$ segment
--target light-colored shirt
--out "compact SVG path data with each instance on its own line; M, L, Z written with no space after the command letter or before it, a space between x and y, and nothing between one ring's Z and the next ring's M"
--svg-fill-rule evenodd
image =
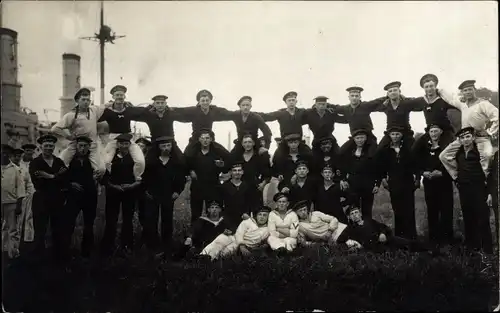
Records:
M68 129L71 134L75 136L87 136L93 140L97 140L97 122L102 115L104 110L104 106L89 106L89 111L79 111L75 120L75 112L74 110L65 114L60 121L59 121L52 127L51 131L55 133L60 135L65 136L60 130Z
M497 133L499 128L499 121L498 117L499 111L492 103L484 99L478 99L473 103L468 105L467 103L461 102L458 95L439 88L440 96L447 102L461 111L461 128L472 127L481 134L486 135L486 134L491 136Z
M19 168L20 169L24 184L25 188L26 195L30 195L34 194L35 191L34 186L32 182L31 177L29 173L29 162L25 162L21 161Z
M269 229L267 225L259 227L256 222L252 217L241 222L238 227L235 233L235 240L238 245L243 244L251 248L257 247L264 241L268 238L269 234Z
M287 238L284 236L275 229L279 228L289 228L290 232L290 236L289 237L293 238L297 238L299 225L299 221L298 217L295 212L291 210L287 211L287 212L284 218L281 218L280 214L275 210L270 212L268 222L268 226L270 235L275 237L282 238Z
M348 225L341 223L333 216L325 214L319 211L314 211L309 213L309 220L299 221L299 233L303 235L308 239L313 241L317 241L328 240L331 235L335 241L340 234Z
M24 182L22 173L20 168L11 162L6 165L2 165L2 183L1 187L2 191L2 204L16 203L18 199L22 198L26 196L25 184Z

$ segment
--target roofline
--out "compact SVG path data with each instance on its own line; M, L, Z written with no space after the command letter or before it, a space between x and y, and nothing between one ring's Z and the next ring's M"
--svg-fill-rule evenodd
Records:
M13 30L8 28L2 28L4 27L0 28L0 35L7 35L13 38L13 39L17 39L18 34L17 32Z
M62 56L63 60L68 60L73 59L71 60L76 60L80 61L81 59L81 57L79 55L70 53L64 53Z

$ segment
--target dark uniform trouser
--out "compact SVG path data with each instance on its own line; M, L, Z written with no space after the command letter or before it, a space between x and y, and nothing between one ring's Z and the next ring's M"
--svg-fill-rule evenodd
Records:
M495 233L498 239L499 236L500 227L499 224L499 210L500 210L498 202L498 190L496 190L492 192L492 205L495 218L495 223L496 231Z
M481 249L487 253L492 253L493 247L491 229L489 220L490 214L490 210L487 205L486 202L487 195L485 186L480 183L474 182L469 183L460 183L458 187L459 191L465 231L465 242L468 247L475 249Z
M104 234L101 245L103 252L110 252L114 245L117 228L117 223L121 204L122 215L121 242L122 247L127 246L132 249L133 241L133 230L132 223L135 201L136 192L132 191L120 192L108 187L106 189L106 205L105 214L106 222Z
M351 195L354 199L358 200L360 205L363 217L372 218L372 211L374 200L373 188L372 190L371 190L360 188L355 188L351 189Z
M451 243L453 239L453 185L451 179L441 178L430 180L424 179L423 182L425 194L425 198L427 209L429 237L430 241L437 243Z
M375 152L377 148L377 140L376 135L375 137L371 131L367 137L366 144L369 145L368 151L369 155L374 155ZM353 138L351 138L345 142L340 148L339 152L341 155L345 155L346 151L350 151L354 149L356 147L356 143L355 143Z
M391 205L394 212L395 225L395 235L401 237L408 239L415 239L416 237L415 201L414 194L414 183L413 178L409 179L397 179L389 178L389 189L391 200Z
M159 202L154 199L145 199L144 221L145 223L143 231L143 235L146 245L151 249L156 248L160 242L158 235L158 224L160 216L160 209L161 211L161 241L164 248L171 249L173 230L173 213L174 201L170 198Z
M200 184L199 182L193 186L193 182L191 185L190 197L191 215L191 223L192 225L202 214L204 201L205 202L212 199L208 196L210 193L203 189L211 187L213 188L214 186L204 184ZM214 192L212 198L219 196L215 194L215 190L211 190ZM209 204L205 203L207 205Z
M425 133L416 140L415 141L412 147L412 153L417 154L419 150L426 146L426 145L430 139L429 133ZM455 136L453 130L444 130L441 136L439 141L440 145L443 149L449 145L449 144L455 140Z
M64 207L65 195L61 192L50 192L50 193L35 191L32 205L34 228L35 236L34 234L35 255L39 256L42 255L45 248L45 238L49 221L50 221L53 245L53 252L56 259L62 260L63 256L64 226Z
M97 200L97 190L91 190L82 192L72 191L69 194L65 207L65 212L66 216L65 220L66 232L64 240L64 249L67 254L70 247L72 235L75 227L77 217L80 211L83 211L84 226L82 242L81 243L81 251L83 256L88 256L90 253L94 243L94 236L93 227L96 216Z

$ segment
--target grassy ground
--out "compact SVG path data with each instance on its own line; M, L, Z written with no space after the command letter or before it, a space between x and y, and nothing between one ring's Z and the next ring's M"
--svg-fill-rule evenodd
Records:
M167 312L188 311L251 311L304 310L321 309L327 311L342 310L488 310L498 303L498 258L472 257L458 247L450 247L444 256L435 259L425 254L398 252L390 252L385 254L359 253L354 254L337 248L318 247L298 252L294 255L279 258L275 256L256 256L244 261L238 257L213 263L197 260L164 263L148 257L144 251L138 251L128 259L117 257L109 261L103 261L94 257L88 264L77 259L72 265L72 273L67 273L49 265L36 267L15 263L4 265L3 299L6 311L88 311ZM387 191L383 190L375 197L374 218L393 226L393 217ZM176 205L174 216L176 237L180 238L188 226L190 216L189 204L181 197ZM423 190L416 192L417 229L420 235L426 235L427 224ZM94 230L98 241L103 234L104 216L101 204ZM78 244L81 237L81 222L74 235L74 243ZM460 220L459 203L456 196L455 220ZM455 228L457 236L461 236L461 223L457 221ZM135 217L135 232L141 232Z

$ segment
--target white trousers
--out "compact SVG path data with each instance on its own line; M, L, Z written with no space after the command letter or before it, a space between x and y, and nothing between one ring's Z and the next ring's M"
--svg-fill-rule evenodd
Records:
M285 248L289 251L293 251L296 248L297 244L297 240L298 239L289 237L283 238L279 238L272 235L270 235L267 240L269 245L272 250L276 250L280 248Z
M104 163L102 161L99 154L99 150L97 142L94 140L90 146L90 150L89 159L93 169L100 174L103 174L105 171ZM71 161L76 153L76 141L71 141L67 147L62 151L59 156L68 168Z
M441 153L439 157L444 166L454 181L458 176L456 157L456 155L461 145L458 139L449 144ZM487 176L489 172L490 159L493 155L493 148L490 139L487 137L476 137L475 142L479 151L480 155L480 162L484 172Z
M229 236L222 234L217 237L209 244L202 250L201 255L206 255L211 256L212 260L216 259L220 257L224 257L235 253L238 247L236 240L234 236Z
M136 180L140 181L145 169L145 158L143 152L137 144L132 142L129 148L129 152L134 162L134 167L133 169ZM113 140L120 134L110 134L109 138L111 139L107 144L105 148L104 163L106 168L110 173L111 169L111 163L116 154L117 144L116 140Z

